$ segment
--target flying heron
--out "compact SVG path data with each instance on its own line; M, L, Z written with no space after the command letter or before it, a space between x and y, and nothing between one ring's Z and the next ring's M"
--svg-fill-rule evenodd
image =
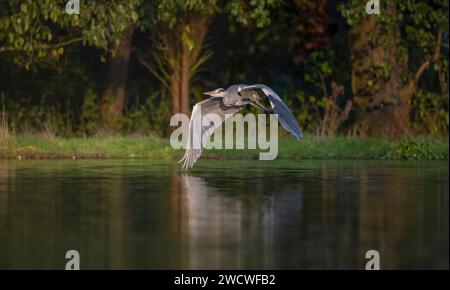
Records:
M193 109L190 120L188 137L186 150L184 156L179 162L183 162L183 168L187 169L192 168L194 164L200 156L202 151L202 139L210 136L221 124L214 123L207 126L193 126L197 122L201 123L202 115L215 114L220 117L222 122L241 110L247 105L251 105L261 110L267 114L278 114L278 120L282 127L293 135L298 141L302 136L302 132L300 127L290 110L282 100L272 89L265 85L260 84L250 85L241 84L239 85L230 85L227 89L219 88L215 90L202 93L211 97L196 104ZM272 109L267 109L260 102L267 98L269 101ZM201 132L197 132L200 128Z

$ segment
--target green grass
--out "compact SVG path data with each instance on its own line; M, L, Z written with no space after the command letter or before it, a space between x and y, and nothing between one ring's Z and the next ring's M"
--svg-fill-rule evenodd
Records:
M183 150L172 150L168 140L157 138L117 137L63 138L47 139L35 136L18 136L0 144L0 159L46 159L59 158L63 159L105 158L125 159L129 158L156 159L166 160L181 158ZM425 137L407 138L394 141L376 138L354 138L338 137L330 139L319 139L311 136L307 136L299 142L292 138L280 139L279 146L278 159L377 159L418 160L449 159L449 146L448 139ZM205 150L202 156L204 158L227 159L257 159L259 155L259 150L248 150Z

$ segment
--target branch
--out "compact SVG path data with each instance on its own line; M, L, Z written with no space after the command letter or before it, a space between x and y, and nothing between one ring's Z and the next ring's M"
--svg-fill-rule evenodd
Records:
M412 96L414 93L416 89L417 84L420 78L423 74L429 67L431 64L438 61L440 57L440 52L442 40L442 36L440 31L438 34L438 41L436 46L432 57L427 59L421 64L407 84L404 88L400 94L400 97L402 101L409 104Z
M170 86L165 78L160 75L152 66L145 61L141 59L139 59L139 63L145 67L149 72L161 82L164 87L170 90Z
M66 40L56 44L46 44L35 47L30 50L40 50L57 48L69 45L78 42L82 41L84 38L81 36ZM7 47L0 47L0 52L5 52L22 51L31 51L23 48Z
M438 38L438 42L436 46L432 57L423 62L420 67L419 67L410 81L408 85L408 87L415 88L416 85L422 75L428 68L431 64L438 61L440 57L440 50L442 39L441 33L439 31Z

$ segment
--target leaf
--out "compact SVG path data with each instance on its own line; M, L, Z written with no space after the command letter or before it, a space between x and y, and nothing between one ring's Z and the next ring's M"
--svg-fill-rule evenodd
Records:
M20 6L20 10L21 12L26 14L28 10L27 7L26 3L21 3Z
M193 40L191 39L186 31L184 31L182 35L182 39L183 45L187 47L189 51L191 51L193 50L195 45Z

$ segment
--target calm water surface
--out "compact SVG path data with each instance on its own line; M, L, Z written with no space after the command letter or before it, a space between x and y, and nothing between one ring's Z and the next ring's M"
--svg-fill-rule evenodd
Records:
M73 160L67 161L0 161L0 268L64 269L66 251L72 249L80 251L82 268L143 269L266 269L363 269L367 261L364 256L367 250L375 249L380 252L382 269L449 268L449 177L448 162L332 161L200 161L197 168L187 174L181 173L174 162Z

